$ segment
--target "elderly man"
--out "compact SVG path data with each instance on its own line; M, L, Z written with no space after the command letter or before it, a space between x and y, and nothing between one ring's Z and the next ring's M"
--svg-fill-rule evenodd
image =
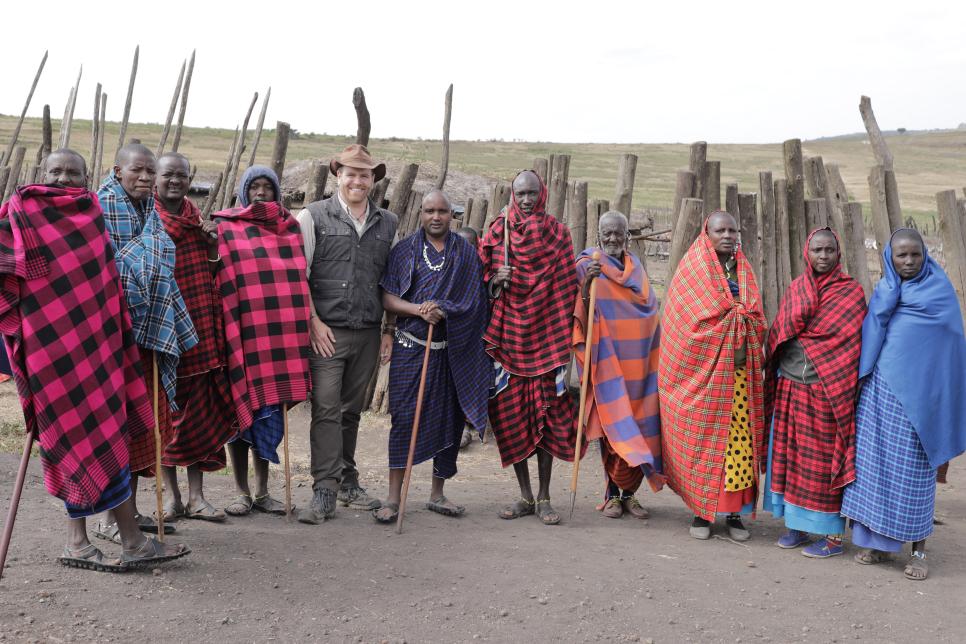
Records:
M155 155L142 144L127 144L118 151L113 173L104 180L97 193L104 215L104 222L113 247L126 303L130 312L135 339L141 350L142 365L150 392L154 385L155 364L159 378L158 422L163 436L171 432L169 406L173 406L176 394L177 368L180 355L197 344L198 338L174 276L175 248L156 210L153 193L157 170ZM155 459L154 436L150 434L130 444L132 495L136 495L137 475L154 476ZM98 524L95 535L110 540L118 541L118 525L109 518L108 522ZM157 531L155 521L148 516L138 515L143 530Z
M398 516L401 488L410 444L423 360L430 327L433 332L413 464L433 458L432 487L427 509L448 516L461 516L465 509L444 497L443 490L445 480L455 475L460 439L465 422L481 434L486 428L487 398L492 370L481 339L487 322L488 303L482 280L482 269L476 249L459 235L449 232L453 208L443 191L435 190L426 195L421 204L420 228L393 248L386 273L381 282L384 308L397 318L396 341L389 377L389 409L392 416L392 427L389 438L389 496L383 506L373 512L377 522L394 522Z
M546 211L547 189L537 174L529 170L519 173L512 183L510 205L495 219L484 237L481 252L485 279L493 300L490 322L484 336L488 354L495 361L496 391L489 404L490 420L504 467L513 465L522 497L499 513L502 519L511 519L536 514L545 525L559 524L560 516L550 505L549 490L554 457L572 462L575 450L575 412L563 379L571 356L572 313L578 286L570 230ZM538 464L539 490L535 499L530 482L527 460L536 452Z
M140 360L109 240L103 229L102 213L95 194L86 189L87 173L84 158L72 150L60 149L46 158L42 185L22 186L0 210L0 323L11 358L28 431L37 437L47 490L65 502L68 518L67 542L59 562L72 567L115 572L181 557L190 551L182 545L162 544L141 534L135 514L128 443L153 434L151 401L138 366ZM108 557L88 540L85 518L106 510L113 510L123 551L120 557Z
M577 273L581 283L581 296L575 305L574 345L580 372L587 367L583 363L589 314L588 307L592 280L597 280L592 343L592 358L587 409L586 440L600 439L600 448L607 484L602 511L608 518L620 518L626 512L639 519L648 519L648 513L634 495L646 476L654 492L663 486L657 382L660 331L657 300L640 260L628 251L628 220L620 211L608 211L599 219L599 246L603 253L599 260L593 258L598 249L585 249L577 260Z
M155 190L155 207L176 249L175 278L199 338L199 344L181 356L178 366L178 381L175 401L179 410L171 413L170 433L164 436L163 473L171 497L165 507L165 522L182 517L219 522L225 520L225 513L207 501L203 493L203 473L223 469L226 464L225 445L233 435L234 416L226 371L223 314L214 276L219 262L217 247L216 223L202 220L199 208L186 197L190 184L190 164L185 156L171 151L158 159L158 172ZM182 503L175 466L187 467L188 478L188 500Z
M309 507L300 511L298 518L303 523L316 524L334 516L337 499L345 506L371 510L379 507L379 501L370 497L360 485L355 453L359 422L367 386L381 357L383 364L389 360L395 328L390 322L380 331L383 315L380 284L399 221L396 215L377 206L368 196L373 184L385 175L386 165L374 162L365 146L353 144L330 162L330 170L337 176L338 192L327 200L310 203L296 215L302 231L311 298L310 319L312 389L312 415L310 429L311 464L313 479L313 499Z

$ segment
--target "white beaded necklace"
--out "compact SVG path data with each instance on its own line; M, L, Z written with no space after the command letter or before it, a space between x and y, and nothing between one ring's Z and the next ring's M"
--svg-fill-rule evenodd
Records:
M433 265L430 261L428 254L428 244L424 244L422 255L425 263L430 270L436 272L441 271L445 263L445 256L442 257L438 265Z

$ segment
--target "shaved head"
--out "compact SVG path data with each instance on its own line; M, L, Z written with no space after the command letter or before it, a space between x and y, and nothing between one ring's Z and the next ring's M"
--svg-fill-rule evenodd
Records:
M620 224L625 232L629 229L629 223L627 218L621 211L610 210L601 215L598 224L599 230L602 229L605 223L614 222Z
M838 249L838 241L837 237L831 230L827 229L819 229L812 234L812 239L824 238L831 239L835 244Z
M132 158L137 155L142 155L154 159L154 154L150 149L143 145L138 143L129 143L118 150L115 162L115 166L122 166Z
M925 248L924 242L919 232L910 228L901 228L894 232L891 240L893 244L902 240L907 240L917 242L921 248Z
M713 226L720 223L725 222L731 223L737 229L737 222L733 215L732 215L726 211L715 211L709 215L707 222L709 230Z
M48 155L44 162L44 170L42 182L47 185L57 185L72 188L81 188L87 186L87 172L85 158L71 149L63 148L55 151Z
M452 212L452 204L447 194L440 189L432 189L422 199L421 205L425 206L430 201L440 198L445 202L447 208Z
M50 153L45 159L44 164L45 169L52 165L52 159L63 157L72 157L80 162L81 166L86 174L87 169L86 160L80 153L68 148L61 148Z
M159 163L167 159L176 159L181 161L190 166L189 159L184 155L180 153L170 151L163 154L157 159Z

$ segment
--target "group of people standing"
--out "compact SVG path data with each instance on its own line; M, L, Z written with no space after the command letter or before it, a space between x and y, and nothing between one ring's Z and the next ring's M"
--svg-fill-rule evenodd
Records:
M512 181L510 202L483 233L453 226L453 205L441 189L424 195L416 232L398 240L396 215L371 200L368 193L387 170L362 145L351 145L330 162L338 190L293 215L282 207L279 179L270 168L251 166L238 186L238 206L204 219L188 197L189 159L128 144L96 194L87 191L84 158L67 149L48 156L42 185L21 187L0 212L0 319L30 432L39 438L47 488L65 502L70 520L62 564L115 572L185 556L189 549L142 536L160 525L135 507L136 477L156 475L153 427L159 427L167 495L163 525L183 517L217 522L258 511L283 515L287 509L268 491L268 463L277 463L288 408L309 399L312 500L296 514L302 523L318 524L335 516L338 504L371 511L376 522L396 521L417 405L421 405L413 462L434 461L428 510L459 517L466 509L444 495L444 483L456 474L461 438L492 428L503 467L513 466L521 496L499 512L507 520L533 515L549 526L562 520L549 499L553 461L577 459L577 425L598 444L607 485L599 509L608 517L649 517L636 494L645 478L653 492L668 484L694 513L690 536L708 540L719 514L732 540L751 538L741 516L754 512L761 490L765 507L788 526L777 545L818 559L842 554L846 520L851 518L859 563L876 564L912 541L907 578L926 578L925 539L931 533L937 467L966 450L966 431L954 424L966 411L966 342L955 292L916 231L898 229L883 252L884 275L867 308L863 290L840 268L840 240L830 228L813 231L804 250L807 269L789 287L769 330L754 272L741 250L739 225L727 211L714 212L673 273L662 312L641 261L629 251L628 218L615 210L599 217L599 245L575 256L568 228L547 211L547 187L534 171L522 171ZM354 453L367 388L378 365L389 363L389 495L381 502L362 488ZM222 511L204 498L203 473L224 468L228 445L238 496ZM86 518L103 512L94 535L122 544L121 558L110 559L87 539ZM573 355L579 376L588 375L582 418L568 386ZM188 499L178 491L177 466L188 468ZM537 456L537 492L532 487L528 462Z

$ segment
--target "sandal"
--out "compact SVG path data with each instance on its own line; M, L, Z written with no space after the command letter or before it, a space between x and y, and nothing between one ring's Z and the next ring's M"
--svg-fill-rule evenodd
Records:
M165 546L153 537L146 537L142 545L130 552L126 550L122 551L122 561L124 566L129 569L146 567L180 558L190 553L191 549L183 544L172 544L177 550L172 554L164 554Z
M186 516L186 510L185 506L180 500L164 507L163 517L165 524L176 521L178 519Z
M854 555L854 559L857 563L865 565L873 565L881 563L888 560L890 556L886 552L873 549L863 549Z
M458 517L463 515L465 511L465 506L455 505L451 506L447 505L448 500L444 495L435 500L431 500L425 504L426 509L449 517Z
M225 512L216 508L209 502L205 500L202 506L198 509L193 509L186 507L183 516L189 519L194 519L212 522L224 522L226 518Z
M904 576L908 579L916 581L921 581L926 579L928 575L928 566L926 562L926 557L925 552L913 551L910 559L904 569Z
M399 514L399 504L387 503L382 503L381 507L373 509L371 512L374 520L379 523L386 524L390 524L397 521ZM388 509L389 514L379 514Z
M272 497L268 494L260 497L258 496L254 497L252 507L258 511L274 515L283 516L287 514L285 504ZM293 504L292 508L293 512L295 508Z
M68 546L65 546L62 556L58 557L58 561L65 566L102 572L120 573L129 570L126 566L119 564L114 564L106 562L103 553L92 544L88 543L87 546L75 551L71 550Z
M139 528L142 532L153 534L157 534L158 528L155 519L149 516L138 513L134 515ZM165 523L164 526L164 535L174 534L176 530L175 526Z
M97 537L104 540L112 542L121 546L122 543L118 526L116 522L106 523L99 519L95 524L93 530L93 534Z
M511 520L535 514L535 501L529 501L522 498L511 505L505 507L499 514L500 519Z
M230 504L224 509L227 514L233 516L247 516L251 511L254 503L251 496L246 494L241 494Z
M544 525L556 525L560 523L561 518L557 512L550 507L550 498L539 500L536 501L538 509L541 504L545 504L548 509L542 512L537 512L538 516Z

